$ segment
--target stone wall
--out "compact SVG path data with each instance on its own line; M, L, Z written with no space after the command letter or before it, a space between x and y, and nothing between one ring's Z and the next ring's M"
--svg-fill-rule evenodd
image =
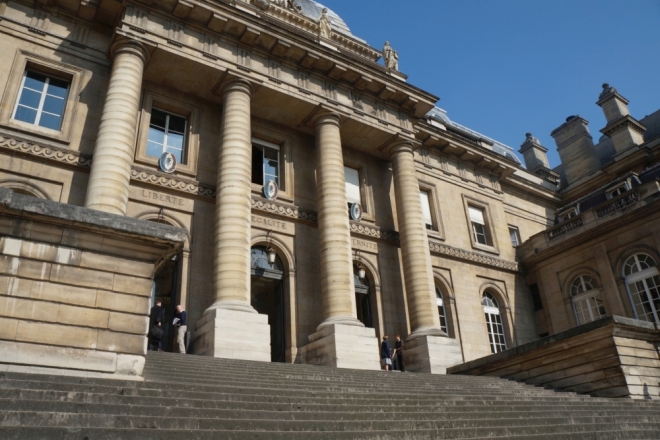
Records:
M652 323L616 316L612 316L587 324L493 355L462 364L448 369L450 374L495 376L561 390L606 397L629 397L637 399L660 399L660 328Z
M153 275L157 266L179 252L185 239L185 231L169 226L122 217L16 194L9 190L0 189L0 370L69 374L93 372L99 375L140 376L147 346L148 318Z

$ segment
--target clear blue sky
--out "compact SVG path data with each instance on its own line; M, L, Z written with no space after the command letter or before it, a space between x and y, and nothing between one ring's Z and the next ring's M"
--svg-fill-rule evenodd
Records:
M630 101L631 115L639 119L660 109L660 0L395 0L317 0L329 7L344 19L354 34L380 49L387 39L399 53L400 70L409 76L409 82L441 98L438 105L448 111L449 118L519 150L527 131L533 133L549 151L551 167L560 164L555 144L550 132L564 122L567 116L577 114L587 119L593 138L597 141L605 124L603 113L595 103L605 81Z

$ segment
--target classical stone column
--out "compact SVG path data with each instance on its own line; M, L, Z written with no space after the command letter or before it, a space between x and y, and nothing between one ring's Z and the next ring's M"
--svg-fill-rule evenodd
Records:
M392 144L389 148L393 170L393 176L404 277L410 324L412 332L407 338L406 347L406 365L409 370L433 373L445 373L448 367L462 362L461 350L456 340L448 338L446 333L441 330L435 297L435 291L429 246L425 227L422 217L422 211L419 194L419 186L413 154L413 145L411 141L402 140Z
M111 50L112 58L112 69L94 152L85 203L85 207L125 216L128 200L128 191L131 168L133 162L143 71L149 57L149 52L142 43L132 40L121 40L114 44Z
M355 295L354 291L351 242L345 183L345 175L339 122L339 116L330 112L323 112L314 120L316 131L318 232L319 240L321 292L324 320L317 329L336 323L360 326L364 326L356 317Z
M338 367L364 369L379 369L378 343L374 329L365 327L356 317L355 293L353 281L352 252L345 184L345 179L340 129L340 116L326 110L321 110L313 120L316 132L317 167L316 172L317 186L318 229L321 293L324 320L318 327L316 333L309 336L310 343L301 349L301 358L305 363Z
M393 167L393 175L395 195L406 291L411 329L414 336L426 335L447 336L441 329L435 301L434 286L430 253L426 231L422 217L422 211L419 194L420 189L414 162L412 142L402 141L391 146L389 150Z
M198 322L195 343L195 353L217 357L252 360L271 361L270 334L267 315L259 315L251 305L251 159L252 155L251 134L251 104L252 86L247 80L235 79L224 87L216 192L214 254L213 303Z

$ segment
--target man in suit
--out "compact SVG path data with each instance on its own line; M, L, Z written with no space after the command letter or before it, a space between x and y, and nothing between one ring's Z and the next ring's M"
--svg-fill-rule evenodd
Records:
M163 332L164 312L161 301L157 300L155 304L151 309L150 313L149 332L149 350L155 350L162 351L163 344L162 339Z

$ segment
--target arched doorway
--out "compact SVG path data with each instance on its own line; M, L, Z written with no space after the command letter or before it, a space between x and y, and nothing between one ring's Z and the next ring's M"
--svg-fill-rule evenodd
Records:
M271 346L271 362L285 362L286 346L286 333L284 289L284 267L280 258L275 254L273 259L269 263L269 250L264 246L254 246L251 250L251 304L257 312L268 316L268 322L270 326Z
M373 328L373 316L372 314L370 284L366 274L360 277L360 267L355 263L353 267L354 275L354 279L356 302L357 317L367 328ZM362 270L364 274L364 269L362 269Z

